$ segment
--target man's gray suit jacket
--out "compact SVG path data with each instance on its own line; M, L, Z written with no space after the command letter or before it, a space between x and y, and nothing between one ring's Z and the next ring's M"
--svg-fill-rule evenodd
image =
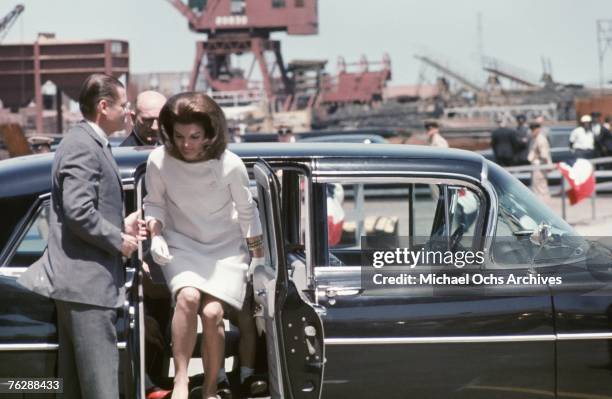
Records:
M42 257L31 266L18 280L22 285L44 296L59 300L113 308L121 307L125 299L124 287L125 273L122 264L121 252L123 220L123 192L118 168L109 147L105 147L101 138L86 122L81 122L67 133L56 151L52 171L52 187L48 246Z

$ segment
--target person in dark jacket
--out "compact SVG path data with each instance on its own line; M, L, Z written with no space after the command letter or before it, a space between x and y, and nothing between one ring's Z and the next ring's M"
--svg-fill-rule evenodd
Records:
M511 166L514 162L514 152L515 144L514 144L516 132L514 130L507 127L503 118L498 118L498 127L492 133L491 140L491 144L495 157L495 162L502 166Z
M155 91L144 91L137 96L134 108L130 113L134 126L133 130L119 146L153 146L159 144L159 124L158 119L159 113L166 101L166 97L160 93Z
M526 123L526 115L521 114L516 117L517 124L516 131L514 135L513 145L514 149L514 156L513 165L525 165L529 164L528 157L530 136L530 131Z

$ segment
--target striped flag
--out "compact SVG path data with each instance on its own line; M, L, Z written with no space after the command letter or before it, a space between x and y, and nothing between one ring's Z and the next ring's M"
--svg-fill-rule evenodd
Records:
M595 189L595 178L593 165L588 160L580 158L574 158L557 164L557 168L559 169L563 176L569 184L570 188L567 192L570 203L570 205L574 205L582 200L591 196Z

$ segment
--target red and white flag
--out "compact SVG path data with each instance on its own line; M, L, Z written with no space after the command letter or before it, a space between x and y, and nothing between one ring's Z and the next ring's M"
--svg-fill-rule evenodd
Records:
M328 228L328 245L333 246L339 244L341 240L343 231L343 226L345 217L345 213L342 205L344 197L344 192L341 185L335 184L328 186L327 198Z
M570 203L570 205L574 205L582 200L591 196L595 189L595 181L594 168L590 161L581 158L577 158L563 162L558 162L557 167L571 187L567 192Z

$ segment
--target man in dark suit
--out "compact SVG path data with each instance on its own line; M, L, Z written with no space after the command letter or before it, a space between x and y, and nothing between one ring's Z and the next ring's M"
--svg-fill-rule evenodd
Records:
M505 120L501 116L498 120L498 128L493 131L491 137L491 144L495 157L495 162L502 166L512 166L514 161L515 139L516 132L512 129L506 127Z
M123 194L121 180L107 137L114 132L124 128L128 105L124 86L114 77L102 74L95 74L88 77L83 84L79 98L80 108L85 120L79 123L66 134L55 153L52 171L52 189L48 246L43 256L26 271L18 281L26 287L40 294L54 299L56 303L59 346L58 361L58 372L64 383L64 398L119 398L118 370L119 363L116 330L117 309L125 302L125 274L121 255L128 257L137 249L138 241L144 239L144 223L138 220L135 212L123 220Z
M166 101L166 97L160 93L155 91L144 91L137 96L134 110L131 114L134 126L133 130L129 136L121 143L121 146L153 146L159 144L159 120L158 122L159 113Z

